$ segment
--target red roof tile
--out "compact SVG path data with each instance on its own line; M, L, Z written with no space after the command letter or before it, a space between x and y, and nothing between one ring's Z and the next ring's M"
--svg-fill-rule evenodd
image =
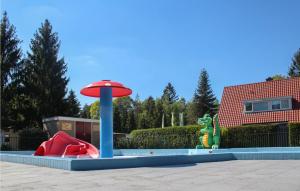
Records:
M220 125L224 127L229 127L241 125L246 124L261 123L282 122L300 122L300 77L283 80L279 80L257 83L241 85L226 87L224 89L220 107L219 111L219 115ZM257 112L255 113L244 113L244 101L249 100L261 99L268 98L285 97L286 96L292 96L292 110L280 111Z

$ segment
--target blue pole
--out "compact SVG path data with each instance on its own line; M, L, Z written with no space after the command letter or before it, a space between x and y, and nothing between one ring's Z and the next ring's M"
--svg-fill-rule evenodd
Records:
M100 141L100 158L112 158L113 156L113 117L112 92L112 88L110 87L101 87L100 90Z

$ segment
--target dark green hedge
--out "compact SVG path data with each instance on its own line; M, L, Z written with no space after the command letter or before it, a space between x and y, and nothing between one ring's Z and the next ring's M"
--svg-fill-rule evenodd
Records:
M300 123L290 123L288 127L289 127L289 145L292 146L300 146Z
M154 148L158 149L185 148L194 148L198 144L199 132L202 126L194 125L195 126L173 127L159 128L147 129L135 130L130 133L130 138L126 138L122 140L118 140L116 144L115 144L117 148L131 148L150 149Z
M118 138L114 138L114 149L131 149L138 148L138 147L133 141L131 138L124 137L120 137Z
M248 147L271 147L276 146L277 142L278 134L277 135L278 124L252 124L254 125L236 126L238 127L222 128L221 131L221 143L220 147L223 148L227 148Z
M44 141L48 139L48 137L47 133L46 133L39 128L28 128L21 130L19 133L19 149L22 150L34 150Z
M257 124L233 127L229 128L221 128L221 143L220 148L256 147L269 147L292 146L300 146L300 123L293 123L288 125L288 131L284 127L284 130L278 128L280 124ZM160 128L136 130L132 131L129 138L123 138L115 141L115 148L147 148L151 149L158 148L156 149L171 148L194 148L198 143L200 126L187 126L183 127L169 127L162 129Z

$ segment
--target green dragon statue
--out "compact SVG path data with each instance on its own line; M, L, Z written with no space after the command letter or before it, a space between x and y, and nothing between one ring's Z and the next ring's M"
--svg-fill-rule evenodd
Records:
M203 117L198 119L198 124L203 126L205 127L200 130L200 134L199 141L200 141L199 145L196 146L196 149L204 149L202 148L208 149L212 148L213 149L218 149L220 144L220 128L217 113L212 119L209 114L205 114ZM213 125L212 127L212 123L213 121Z

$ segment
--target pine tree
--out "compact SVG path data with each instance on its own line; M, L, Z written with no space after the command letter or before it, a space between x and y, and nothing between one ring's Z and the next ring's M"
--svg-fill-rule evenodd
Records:
M220 105L219 100L217 99L215 99L214 104L214 111L213 109L214 113L218 113Z
M194 104L194 100L190 101L186 104L186 121L188 125L192 125L197 124L197 119L198 117L196 113L196 105Z
M86 118L90 119L91 118L90 115L90 106L87 104L86 103L80 111L80 117L82 118Z
M291 77L300 77L300 47L299 49L295 54L292 60L291 66L290 66L288 74Z
M116 128L114 129L118 129L118 132L122 133L126 133L132 128L131 124L128 124L128 119L129 121L132 119L129 119L130 111L133 110L133 102L131 98L129 97L121 97L123 98L118 98L114 100L115 106L115 116L114 120L120 120L115 122Z
M133 128L140 129L141 129L140 122L140 120L142 112L142 103L140 99L138 94L137 94L135 99L131 102L133 103L134 116L136 124L136 127Z
M146 128L155 128L155 123L156 113L155 113L156 111L155 102L152 96L148 97L144 102L144 110L146 114Z
M139 129L145 129L149 128L149 125L147 120L148 118L147 119L147 115L146 111L142 111L144 112L140 113L140 116L138 120L138 125Z
M172 106L178 99L178 95L177 97L176 91L174 87L171 83L168 83L166 87L164 88L162 97L161 97L163 105L164 124L167 128L167 126L171 126L171 114L173 111L173 106Z
M178 99L178 95L177 97L176 91L173 85L169 82L163 91L162 99L163 101L169 103L167 104L171 104L177 101Z
M76 97L75 92L72 90L70 90L69 94L66 100L67 109L65 114L66 116L75 117L79 117L80 108L80 104Z
M1 66L1 114L0 112L1 118L1 128L6 128L9 126L14 126L14 121L18 119L15 116L19 115L17 110L12 109L16 104L13 99L17 96L17 90L15 86L15 82L18 74L20 70L20 62L22 54L20 46L21 41L18 38L16 34L16 28L10 24L7 15L5 11L1 19L0 27L1 33L0 32L1 46L0 50L1 54L0 64Z
M162 100L159 98L158 97L155 101L155 126L153 127L159 128L157 127L162 127L162 123L164 111L163 104Z
M132 109L128 111L128 116L126 124L126 133L130 133L132 130L136 129L136 123L134 111L133 109Z
M26 94L29 95L36 107L33 108L32 113L35 113L34 120L41 125L42 118L58 115L64 115L66 106L64 98L67 92L67 86L69 79L65 75L67 70L67 66L63 58L58 58L60 44L57 33L52 31L52 27L49 21L45 19L45 21L34 35L34 37L31 41L30 48L31 51L27 53L27 58L25 62L23 83L26 90Z
M4 12L3 16L1 20L1 30L0 36L1 40L1 50L0 48L1 54L1 90L7 86L12 80L14 76L14 75L18 68L18 64L20 61L22 54L20 47L19 47L21 42L18 38L16 34L16 29L13 24L12 26L10 23L7 16L7 12Z
M113 131L118 133L122 132L122 128L121 115L119 110L119 106L118 108L116 104L114 101L113 114Z
M184 119L186 115L185 113L186 111L186 102L184 98L180 98L179 100L174 103L173 103L172 107L172 111L174 114L174 120L175 126L178 126L180 121L180 116L179 118L180 113L183 113L183 121L185 121L185 119Z
M196 120L198 117L202 117L205 113L213 114L215 113L214 108L215 107L214 104L216 99L212 91L209 81L209 77L207 72L204 68L201 72L200 77L198 82L198 86L194 95L193 102L194 108L193 106L194 112L194 116Z

